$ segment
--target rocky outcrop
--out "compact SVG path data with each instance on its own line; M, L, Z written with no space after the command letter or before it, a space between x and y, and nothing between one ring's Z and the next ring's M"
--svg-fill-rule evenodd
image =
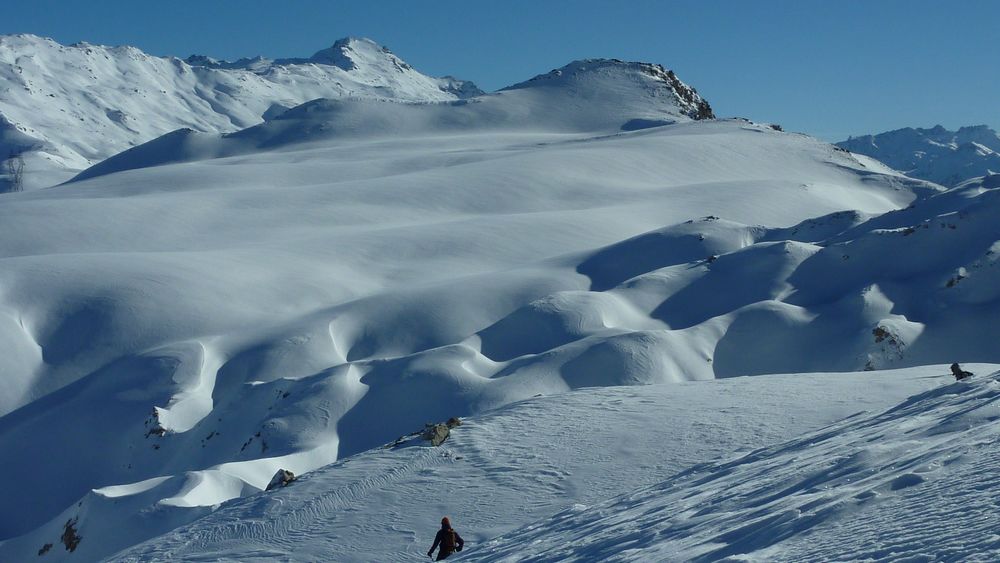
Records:
M956 380L961 380L975 375L971 372L962 370L958 363L954 363L949 367L952 373Z
M450 430L448 424L439 423L435 424L427 424L421 435L422 440L430 441L432 446L440 446L450 436Z
M293 472L285 469L279 469L272 478L265 490L269 491L286 486L297 479Z
M76 526L78 519L74 518L67 521L60 539L67 551L72 552L77 548L82 539L82 537L77 533Z

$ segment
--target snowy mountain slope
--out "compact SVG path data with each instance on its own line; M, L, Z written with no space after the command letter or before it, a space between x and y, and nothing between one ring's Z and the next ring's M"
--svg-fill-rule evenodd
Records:
M930 129L906 128L877 134L851 138L836 144L852 152L873 157L910 176L935 182L947 186L953 186L970 179L1000 172L1000 136L992 129L984 125L965 127L950 131L939 125Z
M30 187L48 186L114 154L178 128L209 132L228 132L258 124L263 118L316 98L351 97L387 98L414 101L452 100L481 93L473 84L448 77L439 79L422 75L386 49L367 39L344 38L310 58L271 61L259 59L229 65L201 57L184 60L151 56L133 47L108 47L83 43L66 47L48 39L30 35L0 36L0 157L5 158L11 151L26 152L26 184ZM17 139L4 131L15 131Z
M106 160L86 170L73 179L80 180L120 171L169 163L215 158L278 149L296 144L320 141L393 137L422 137L430 134L440 135L527 132L591 134L635 130L712 117L711 107L695 91L658 65L599 59L579 61L495 93L452 102L401 104L393 100L341 99L315 100L284 112L260 125L234 133L223 135L199 133L189 129L174 132Z
M465 561L714 561L722 560L843 561L935 560L991 561L1000 556L1000 541L996 533L996 476L1000 459L996 446L1000 429L1000 377L998 373L925 391L879 414L854 416L805 436L750 452L734 460L695 466L657 484L590 507L571 509L491 541L461 559Z
M948 367L941 366L868 374L801 374L643 387L594 389L530 399L463 422L441 448L407 447L371 450L307 475L289 488L229 503L210 516L113 558L124 562L169 559L243 561L260 560L401 561L419 557L429 547L437 519L448 513L472 548L497 535L580 503L593 504L635 488L654 484L693 465L783 441L863 410L882 410L908 396L941 385ZM123 490L87 494L82 507L74 507L43 530L16 541L30 557L44 542L56 542L47 559L89 558L95 551L143 526L141 521L112 532L108 512L131 500ZM57 540L67 520L79 515L76 528L83 539L71 557ZM990 366L968 365L983 374Z

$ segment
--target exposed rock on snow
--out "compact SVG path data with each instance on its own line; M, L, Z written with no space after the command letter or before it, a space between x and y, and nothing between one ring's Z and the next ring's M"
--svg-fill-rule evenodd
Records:
M961 380L970 377L974 375L973 373L968 371L962 370L958 363L953 363L950 367L950 371L956 380Z
M76 526L78 521L77 517L66 521L62 535L60 539L67 552L74 552L82 540L82 537L77 533ZM45 549L44 545L42 549Z
M296 479L296 477L293 472L283 469L279 469L272 478L268 484L265 490L269 491L286 486Z
M421 435L422 439L430 442L432 446L439 446L450 436L450 427L446 424L439 423L435 424L427 424Z

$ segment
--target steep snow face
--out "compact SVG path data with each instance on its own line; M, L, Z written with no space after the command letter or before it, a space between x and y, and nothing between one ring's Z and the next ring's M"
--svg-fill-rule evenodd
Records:
M950 131L939 125L930 129L908 128L872 135L851 138L837 145L853 152L873 157L913 177L924 179L948 186L954 186L966 180L1000 172L1000 136L992 129L984 125L963 127L955 131Z
M1000 372L920 393L886 411L872 415L855 416L799 438L757 450L730 461L695 466L660 483L590 507L576 507L494 540L464 556L462 561L714 561L727 560L808 561L940 561L949 560L994 561L1000 554L1000 542L996 533L996 477L1000 468Z
M371 97L418 101L452 100L481 93L473 84L451 78L437 79L422 75L386 49L367 39L345 39L307 59L268 60L259 58L228 63L197 56L187 60L151 56L133 47L108 47L85 43L65 47L51 40L30 35L0 36L0 123L0 158L5 158L11 151L26 152L26 186L36 187L67 179L75 172L117 153L180 127L209 132L235 131L261 122L263 118L315 98ZM4 132L14 129L18 138L12 139Z

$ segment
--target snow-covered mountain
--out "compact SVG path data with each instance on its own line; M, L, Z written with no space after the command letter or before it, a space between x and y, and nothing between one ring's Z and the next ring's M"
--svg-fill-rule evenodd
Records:
M25 152L25 183L30 187L51 186L112 155L176 129L185 128L206 132L229 132L251 126L286 109L316 98L362 97L420 101L454 100L481 94L473 84L449 77L435 79L421 74L385 48L368 39L345 38L309 58L276 60L254 59L230 63L197 56L185 60L151 56L133 47L111 47L82 43L66 47L50 39L29 35L0 36L0 159L13 152Z
M430 421L470 415L486 434L459 456L477 464L478 478L461 485L480 506L515 463L490 464L482 440L497 440L495 456L530 460L507 431L484 422L504 408L542 409L568 425L576 390L783 373L911 368L896 387L882 370L848 377L877 389L870 398L816 404L840 383L834 375L810 380L815 388L753 415L747 399L701 401L736 409L726 424L774 429L754 438L729 433L710 447L704 438L727 426L712 426L690 435L664 431L661 445L619 449L648 467L671 448L689 452L648 475L659 479L742 447L759 446L828 424L865 406L883 409L934 382L943 362L999 362L1000 265L1000 183L991 175L945 190L812 138L744 120L714 120L707 102L662 66L587 59L500 91L461 100L441 89L441 101L353 97L309 101L233 133L174 131L98 163L61 188L0 195L0 339L6 348L0 358L0 461L30 469L4 485L0 524L0 559L96 560L148 540L128 558L192 558L182 544L235 560L308 559L327 541L349 544L335 518L353 503L397 480L435 492L439 450L409 447L401 464L376 449ZM560 463L527 464L544 477L529 512L504 496L494 519L481 521L479 540L510 532L526 517L548 519L573 498L591 504L623 490L559 496ZM302 475L332 463L317 480L346 487L332 496L302 487L302 497L260 494L279 467ZM191 72L255 72L303 63L258 60L232 63L199 59ZM584 392L579 416L592 416L629 392ZM574 486L595 487L620 467L610 462ZM639 393L619 415L652 417ZM250 542L277 531L297 549ZM401 557L396 537L384 545L376 561ZM402 520L401 509L375 502L382 519ZM320 56L334 70L349 65L334 52ZM228 516L196 522L227 502ZM657 482L635 477L620 484L632 488ZM396 532L415 541L409 521ZM426 510L452 511L447 499ZM797 397L800 418L787 418ZM530 443L550 450L558 440ZM262 523L242 523L252 512Z
M985 125L962 127L955 131L950 131L938 125L930 129L906 128L877 134L851 138L836 144L852 152L872 157L910 176L938 183L947 186L954 186L964 181L991 174L1000 174L1000 136L993 130Z

